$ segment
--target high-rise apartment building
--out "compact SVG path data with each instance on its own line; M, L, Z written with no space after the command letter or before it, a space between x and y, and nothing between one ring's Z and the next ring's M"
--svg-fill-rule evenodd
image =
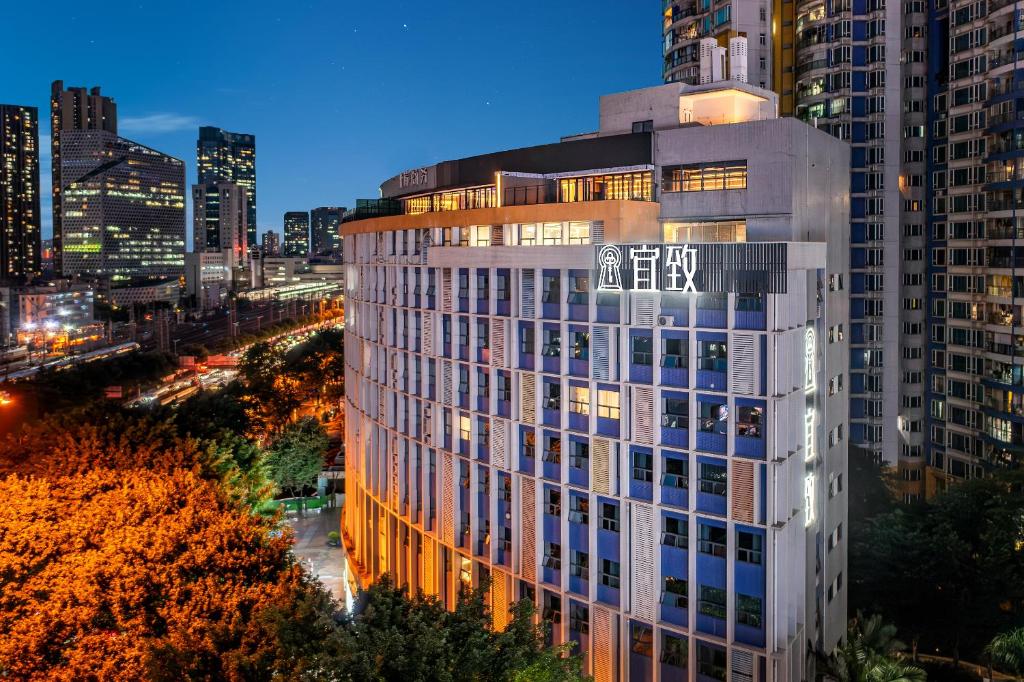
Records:
M96 130L117 134L117 110L115 101L111 97L102 96L100 88L69 87L65 89L62 81L58 80L51 83L50 115L51 145L51 180L53 224L53 268L57 275L63 274L62 255L62 194L64 187L75 178L62 179L62 134L69 131Z
M62 229L63 271L65 275L85 275L108 276L114 281L142 277L177 276L182 273L185 247L185 167L181 160L106 131L64 131L61 135L61 174L66 184L61 195L63 220Z
M1024 116L1021 111L1024 86L1019 75L1022 31L1021 7L1017 2L955 1L932 6L928 32L942 39L930 41L927 120L923 133L931 138L926 157L933 165L923 179L931 193L926 252L930 289L925 303L928 344L924 350L927 421L924 431L927 467L905 486L916 485L930 494L953 482L982 475L991 467L1019 463L1024 452L1024 333L1021 328L1024 289L1024 189ZM926 8L912 2L906 6L922 13Z
M924 465L925 411L927 262L926 243L927 124L926 3L799 0L795 3L747 1L725 5L726 13L748 15L756 12L763 24L747 31L748 42L769 49L767 81L780 97L783 114L791 114L851 145L851 233L849 293L851 300L850 442L891 465L897 465L904 480L918 479ZM688 42L708 36L706 16L692 13L692 3L672 1L666 8L666 78L674 78L676 53L668 48L683 34ZM918 486L907 484L907 494L920 494ZM761 64L750 64L750 74L759 73Z
M310 213L303 211L293 211L284 213L283 242L283 255L287 257L305 257L309 256L310 236Z
M830 649L846 629L846 499L849 363L849 146L793 118L776 118L774 93L744 84L697 85L674 84L601 98L600 131L554 144L451 161L405 172L381 185L381 196L400 203L401 214L350 220L343 225L346 296L346 503L343 525L356 575L372 581L384 573L453 605L460 586L490 581L493 618L501 628L513 600L530 598L551 624L554 643L574 640L596 682L666 679L776 682L805 680L808 646Z
M324 256L331 255L340 256L342 247L341 233L340 229L345 207L320 207L312 209L310 216L310 222L311 256Z
M264 255L271 256L281 256L281 239L279 234L272 230L268 230L263 233L262 242L262 250Z
M41 273L40 200L38 110L34 107L0 104L0 280L28 280Z
M256 196L256 146L255 135L229 132L216 127L202 126L199 130L199 137L197 141L197 167L199 184L215 184L219 182L230 182L238 185L246 190L248 203L247 234L247 246L252 247L257 245Z
M224 252L226 265L230 269L244 266L247 260L248 210L247 194L245 189L234 183L223 182L214 184L193 185L193 248L194 252L209 251Z

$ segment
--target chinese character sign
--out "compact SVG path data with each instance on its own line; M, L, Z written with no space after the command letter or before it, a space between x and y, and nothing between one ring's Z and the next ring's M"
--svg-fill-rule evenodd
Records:
M606 245L600 248L597 259L597 291L621 291L626 288L643 291L667 291L689 293L698 293L695 278L697 271L697 249L689 245ZM624 283L624 273L629 281Z

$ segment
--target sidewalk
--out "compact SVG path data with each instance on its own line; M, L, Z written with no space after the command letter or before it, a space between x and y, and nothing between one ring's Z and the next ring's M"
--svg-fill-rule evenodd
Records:
M344 575L345 551L343 547L332 547L327 545L327 536L330 531L340 532L340 507L326 508L321 512L307 511L303 519L291 514L285 521L295 530L295 543L292 551L311 574L319 578L323 585L340 601L344 604Z

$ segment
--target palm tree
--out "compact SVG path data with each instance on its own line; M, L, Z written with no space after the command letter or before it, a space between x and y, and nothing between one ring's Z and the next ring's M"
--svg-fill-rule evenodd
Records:
M1002 666L1015 675L1016 679L1020 681L1024 668L1024 628L1017 628L1007 632L996 635L986 647L985 652L992 663Z
M818 678L840 682L925 682L927 678L925 670L903 662L902 653L906 646L896 638L896 627L886 623L877 615L866 618L859 612L849 625L846 639L828 655L818 654Z

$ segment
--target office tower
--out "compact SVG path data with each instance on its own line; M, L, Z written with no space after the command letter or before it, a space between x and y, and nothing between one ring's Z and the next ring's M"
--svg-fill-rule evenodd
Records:
M335 255L340 256L342 246L340 228L345 210L345 207L320 207L312 210L310 214L311 220L311 248L310 255L317 256Z
M61 138L61 174L65 185L62 193L63 213L63 271L65 275L90 275L109 276L113 281L152 276L179 276L182 272L185 247L185 164L180 160L106 131L63 131Z
M41 273L40 240L39 153L38 110L34 107L0 104L0 280L15 280L29 279Z
M402 214L349 220L343 224L346 297L346 510L343 523L354 571L365 582L383 575L454 604L459 586L490 580L494 624L504 626L513 600L531 598L551 624L554 643L575 640L595 681L670 679L791 682L805 679L808 645L829 650L846 632L846 509L849 235L849 147L793 118L776 118L774 93L741 83L688 86L679 83L601 98L600 131L553 144L456 160L408 171L382 183L381 196L401 204Z
M712 4L711 0L666 0L663 4L663 49L664 55L663 76L665 83L678 82L690 84L706 83L726 78L749 82L764 88L771 88L772 28L769 19L772 2L764 0ZM721 65L721 61L702 60L702 51L706 56L712 50L720 50L726 65L717 78L701 73L701 66Z
M208 184L226 181L237 184L246 190L248 203L247 234L247 245L251 247L257 245L256 198L256 146L255 135L229 132L215 127L204 126L199 128L199 137L197 141L198 184Z
M223 182L214 184L193 185L193 248L194 252L211 251L223 252L226 257L226 266L230 269L244 266L246 262L248 226L247 195L245 189L234 183Z
M309 253L309 212L285 212L284 217L284 226L283 255L290 257L307 257Z
M64 131L99 130L117 134L117 110L115 101L111 97L102 96L100 86L89 89L82 87L64 88L63 81L58 80L51 83L50 117L51 143L51 180L53 223L53 269L58 276L63 273L62 256L62 190L68 183L61 178L62 161L61 138Z
M915 471L912 483L929 495L953 482L980 476L992 467L1018 464L1024 452L1022 387L1024 339L1020 326L1024 285L1022 171L1024 118L1018 110L1024 90L1019 74L1020 4L997 1L986 4L960 0L932 7L928 31L944 39L932 42L928 80L931 107L926 128L930 133L930 172L925 178L931 195L927 250L930 288L926 305L928 344L924 361L928 427L923 428L927 463L923 476ZM923 3L911 2L907 7L924 13Z
M272 230L267 230L263 235L262 244L263 254L269 256L281 256L281 239L279 234Z

